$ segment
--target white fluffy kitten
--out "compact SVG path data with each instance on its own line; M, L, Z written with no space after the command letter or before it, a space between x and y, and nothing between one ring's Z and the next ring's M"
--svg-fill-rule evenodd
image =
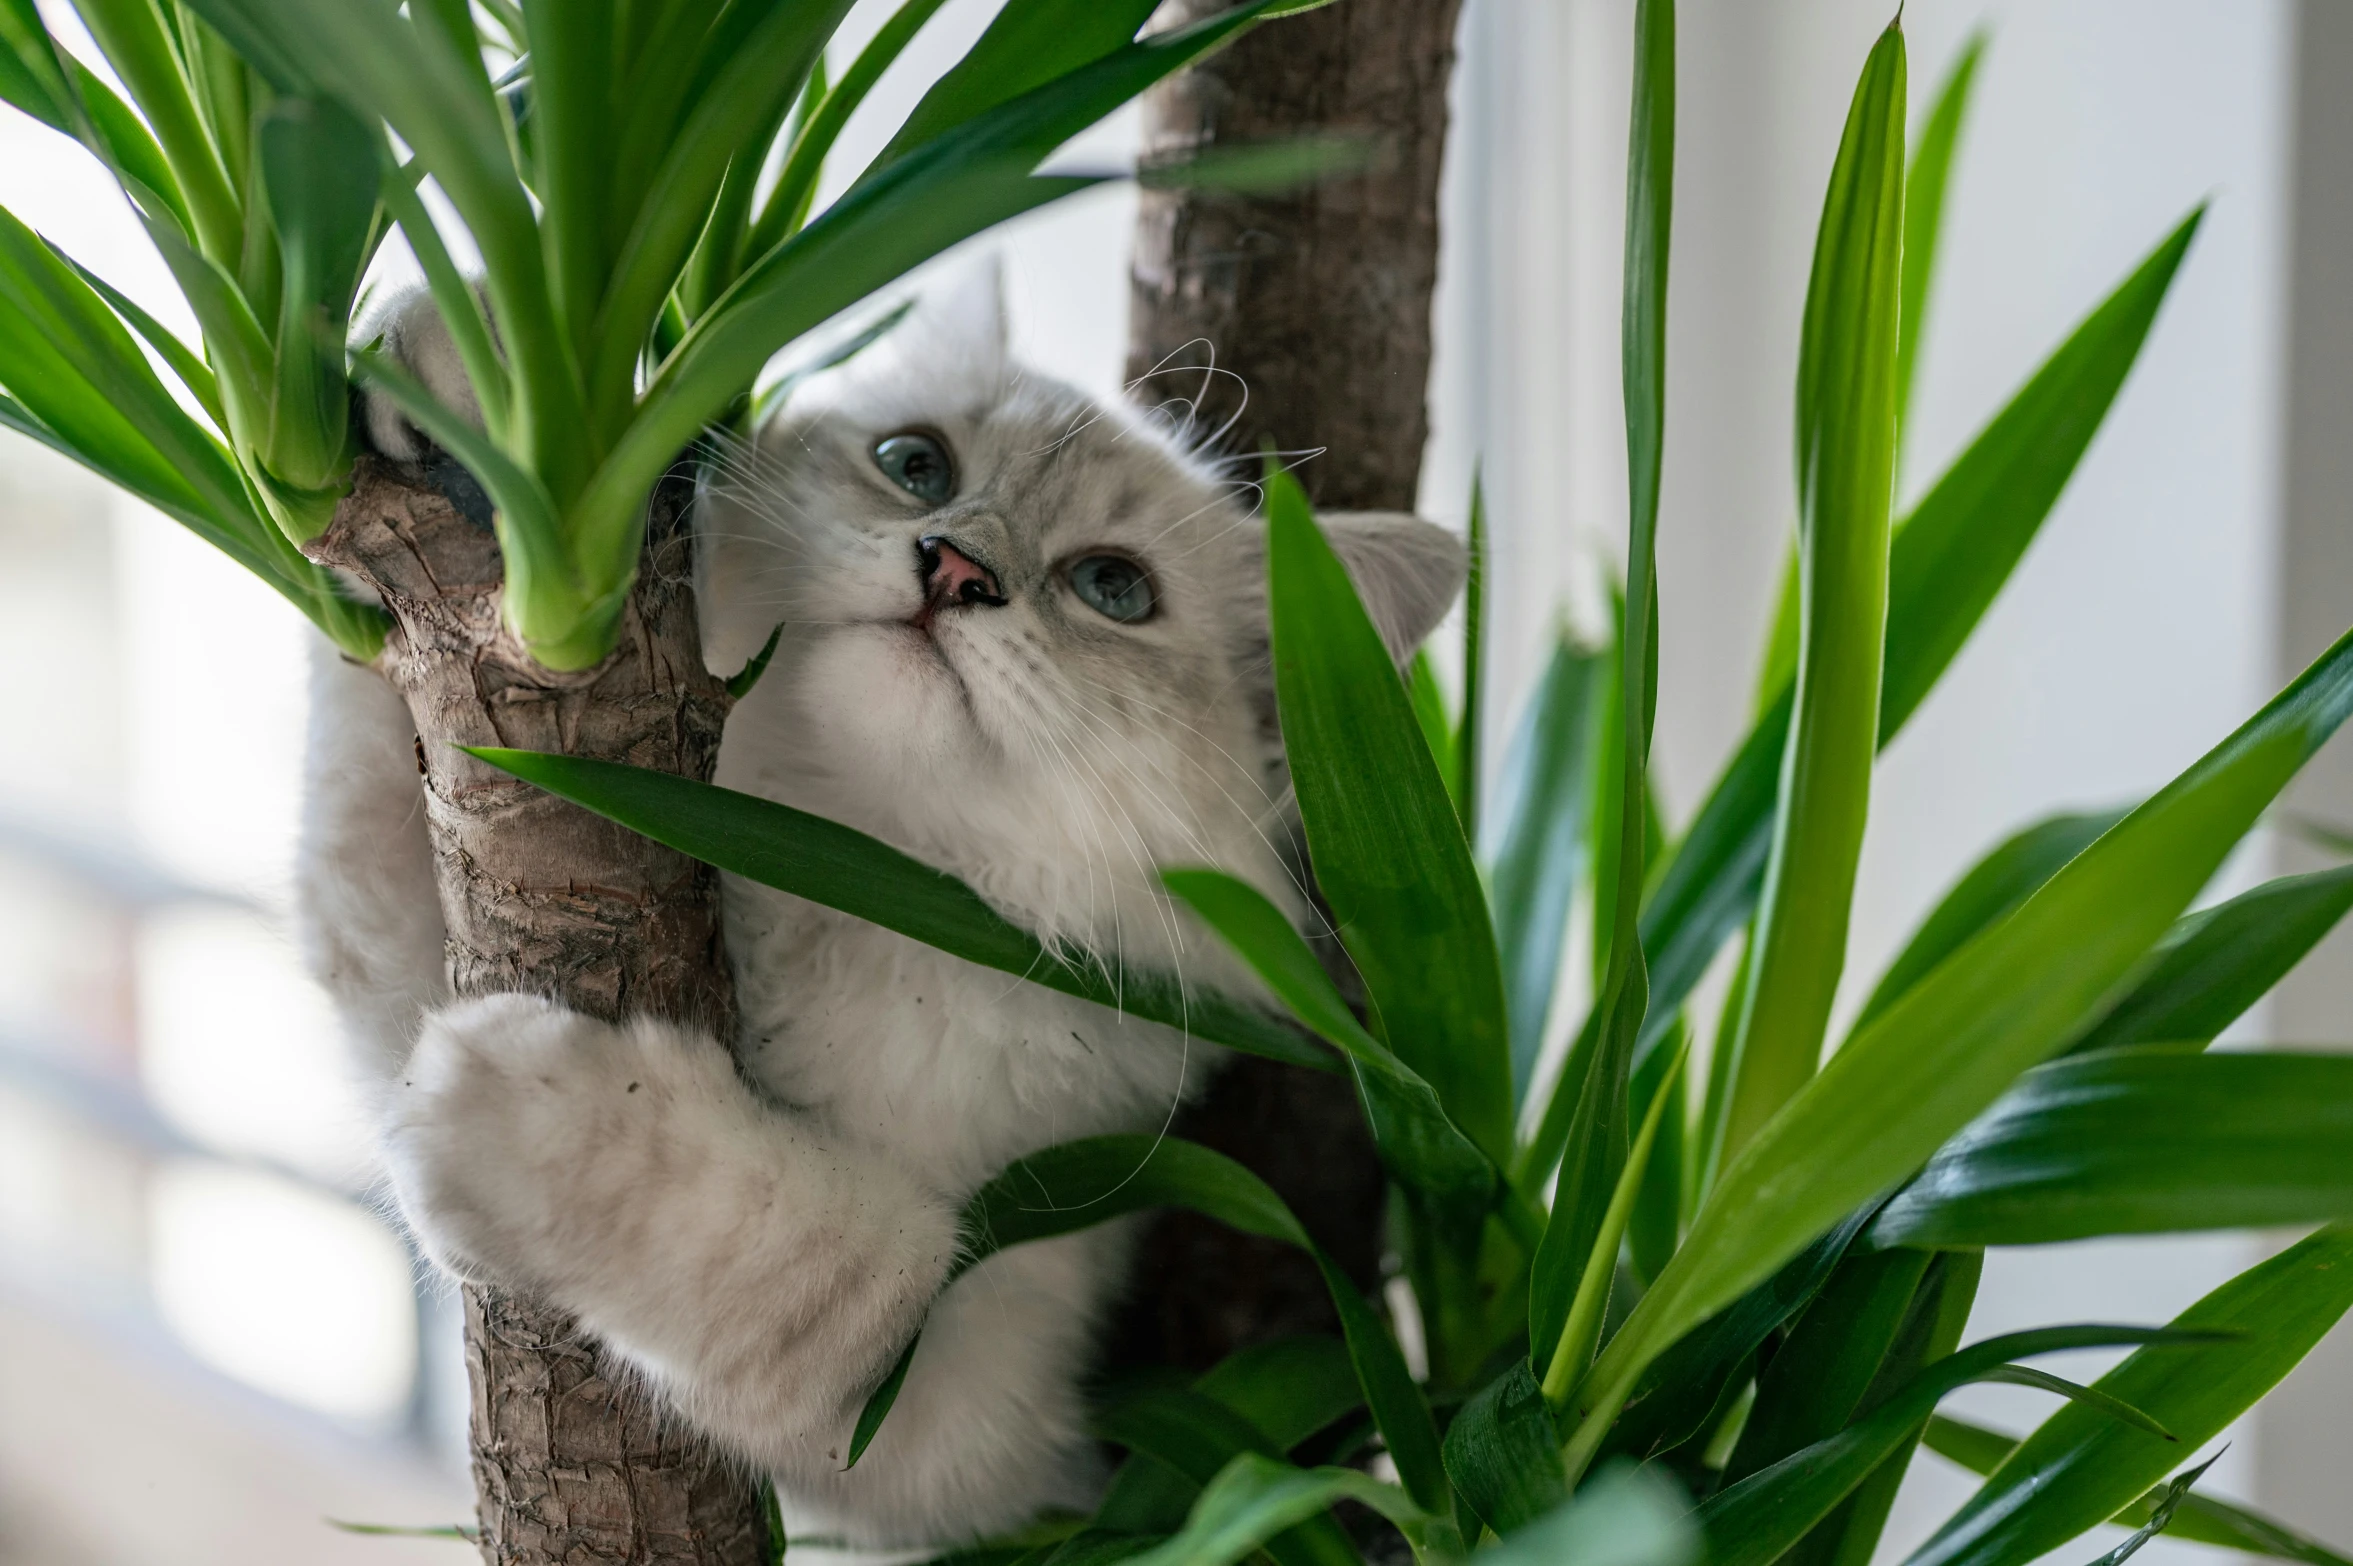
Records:
M327 657L319 667L304 878L316 964L350 1020L384 1058L384 1151L402 1209L430 1256L454 1274L536 1292L574 1313L693 1424L775 1477L798 1522L873 1544L940 1543L1017 1524L1047 1505L1088 1506L1100 1479L1081 1394L1096 1324L1123 1281L1122 1226L1004 1251L938 1294L957 1251L961 1201L1013 1158L1074 1136L1157 1128L1210 1071L1209 1048L732 877L723 894L743 1021L733 1047L661 1021L614 1027L525 994L448 1004L407 716L381 680ZM719 781L849 823L956 874L1039 934L1245 990L1244 976L1158 890L1156 865L1208 862L1248 879L1300 915L1267 656L1260 526L1219 479L1146 420L1010 365L993 268L921 306L874 348L804 385L701 504L701 609L713 668L736 669L783 623L774 663L728 724ZM1453 598L1463 566L1452 536L1405 516L1324 518L1393 649L1416 644ZM919 1326L925 1335L893 1414L853 1472L841 1464L859 1407ZM395 347L458 400L451 355L414 304ZM413 435L374 409L378 442L411 456Z

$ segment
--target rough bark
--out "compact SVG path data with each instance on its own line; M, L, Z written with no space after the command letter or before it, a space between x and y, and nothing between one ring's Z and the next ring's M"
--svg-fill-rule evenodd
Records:
M609 1020L647 1012L697 1024L732 1039L735 1006L722 948L716 872L475 761L456 746L493 745L567 752L709 779L730 699L702 662L684 518L690 487L675 479L656 494L645 555L614 654L591 671L559 675L540 668L499 623L500 555L492 535L418 471L368 457L313 556L359 574L382 594L395 622L380 664L414 717L454 987L460 996L526 990ZM559 1312L527 1299L469 1287L465 1315L472 1404L470 1425L484 1558L496 1566L636 1566L651 1562L749 1566L763 1559L766 1533L755 1483L678 1425Z
M1330 131L1365 139L1373 152L1365 171L1279 195L1148 189L1138 218L1131 300L1129 374L1146 402L1201 393L1196 429L1229 428L1228 450L1321 451L1297 471L1317 503L1332 508L1411 509L1428 425L1425 403L1438 240L1437 196L1458 0L1351 0L1263 28L1155 90L1146 103L1146 157ZM1360 1283L1375 1280L1382 1248L1383 1180L1347 1081L1239 1058L1177 1129L1240 1158L1267 1179ZM1159 1219L1143 1247L1134 1295L1114 1340L1114 1361L1161 1361L1203 1368L1240 1346L1303 1330L1336 1329L1318 1274L1299 1254L1180 1214ZM1223 8L1224 0L1171 0L1160 20L1185 20ZM1172 374L1173 367L1211 363L1232 375Z
M1209 377L1196 424L1205 431L1232 425L1224 443L1235 452L1321 450L1298 474L1318 504L1336 508L1411 509L1427 432L1426 394L1438 247L1437 197L1459 0L1351 0L1266 26L1154 90L1146 102L1146 158L1174 157L1201 147L1273 141L1317 131L1362 139L1372 154L1367 170L1286 193L1250 195L1204 190L1147 190L1138 220L1131 301L1129 374L1147 400L1191 395L1204 381L1173 370L1212 362L1233 374ZM1188 20L1226 8L1222 0L1170 0L1158 20Z

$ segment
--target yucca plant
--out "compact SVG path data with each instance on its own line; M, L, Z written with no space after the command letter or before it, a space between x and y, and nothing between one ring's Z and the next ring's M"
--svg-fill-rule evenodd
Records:
M457 743L505 740L709 777L731 692L702 662L683 517L709 436L747 423L764 368L799 337L925 260L991 225L1108 177L1036 172L1056 147L1150 85L1260 22L1320 0L1252 0L1139 40L1155 0L1011 0L840 197L818 208L820 171L851 113L942 3L905 0L834 79L824 61L848 0L73 0L112 80L54 39L33 0L0 0L0 97L87 148L131 203L202 333L196 345L0 211L0 421L83 463L210 540L293 602L351 659L383 671L416 720L454 985L461 994L527 987L602 1016L649 1011L726 1027L733 1001L718 939L715 875L669 850L591 820L469 758ZM562 1319L522 1301L469 1292L485 1542L498 1560L759 1559L764 1534L756 1495L605 1372ZM469 385L463 414L373 344L349 341L364 277L394 227L420 263ZM440 450L418 468L364 453L352 411L355 374L398 407ZM1295 177L1335 154L1305 146L1226 149L1152 177L1257 182ZM531 1413L554 1388L571 1400L561 1421ZM659 1538L598 1519L665 1518Z
M2353 906L2353 870L2282 879L2197 914L2185 912L2285 783L2353 708L2353 635L2166 787L2131 810L2037 821L1986 854L1926 920L1828 1050L1875 753L1913 716L2031 543L2131 369L2199 222L2193 211L2071 334L1900 521L1892 518L1896 454L1946 182L1978 53L1964 53L1906 163L1904 38L1892 24L1865 61L1824 201L1797 369L1797 547L1754 728L1694 817L1670 837L1656 817L1647 774L1657 663L1655 575L1674 125L1673 0L1641 0L1636 28L1623 335L1631 504L1623 598L1609 647L1557 646L1477 831L1477 600L1469 617L1465 711L1449 715L1425 671L1402 683L1297 487L1267 473L1268 585L1280 716L1314 871L1368 999L1359 1016L1275 907L1219 871L1169 867L1166 889L1249 963L1288 1019L1099 961L1057 961L960 883L847 829L768 802L622 766L506 748L484 758L700 858L994 967L1258 1054L1351 1076L1386 1167L1419 1333L1405 1335L1325 1261L1342 1335L1249 1348L1197 1379L1146 1376L1106 1389L1098 1429L1129 1455L1097 1511L944 1556L960 1563L1132 1560L1212 1566L1261 1551L1286 1566L1357 1559L1342 1503L1385 1516L1425 1560L1866 1563L1918 1445L1987 1476L1912 1560L1920 1566L2028 1561L2107 1520L2136 1529L2112 1562L2158 1531L2318 1566L2344 1559L2285 1525L2201 1495L2179 1465L2284 1376L2353 1302L2353 1058L2205 1048ZM1985 1248L2126 1233L2326 1224L2164 1324L2059 1326L1962 1345ZM979 1192L967 1211L971 1258L1148 1207L1182 1206L1317 1255L1315 1240L1256 1177L1200 1145L1112 1136L1045 1149ZM1549 1088L1538 1066L1574 898L1593 898L1597 997ZM2023 1441L1936 1412L1956 1387L1992 1379L2043 1388L2065 1401ZM1739 971L1701 1070L1689 1000L1703 969L1739 941ZM2134 1350L2091 1387L2019 1362L2090 1345ZM867 1405L852 1460L886 1417L914 1345Z
M441 406L397 366L363 350L357 368L468 469L490 499L508 575L503 619L546 669L583 670L606 657L638 566L648 494L686 448L741 406L770 358L811 328L956 241L1103 177L1036 177L1046 154L1160 77L1299 0L1252 0L1179 32L1133 41L1150 4L1013 4L931 92L850 192L811 217L823 161L853 110L941 2L908 0L831 85L821 62L850 0L550 4L367 0L87 0L76 7L129 100L55 44L31 0L0 6L0 98L82 143L121 184L203 331L202 354L12 219L0 219L10 314L3 417L181 519L272 583L357 658L373 657L385 627L297 553L328 529L358 454L348 410L346 344L359 283L383 238L397 226L422 264L479 402L480 430ZM445 194L482 261L477 282L462 278L419 190L428 178ZM175 396L138 341L180 385Z

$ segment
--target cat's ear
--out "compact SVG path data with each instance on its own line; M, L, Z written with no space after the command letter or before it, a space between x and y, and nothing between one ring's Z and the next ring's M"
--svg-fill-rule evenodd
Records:
M1467 571L1467 549L1454 533L1408 514L1389 512L1327 512L1316 517L1393 659L1401 668L1441 620L1463 584ZM1240 624L1234 650L1237 669L1269 757L1279 756L1281 746L1266 608L1263 523L1254 517L1249 523L1241 565L1250 574L1249 611Z
M1396 512L1319 512L1317 518L1395 661L1403 664L1440 622L1462 587L1467 573L1467 549L1454 533L1416 517Z
M1000 395L1011 368L1010 329L1001 256L992 251L969 263L944 271L923 285L907 318L884 339L898 350L892 357L901 367L919 372L937 390L949 389L983 405Z

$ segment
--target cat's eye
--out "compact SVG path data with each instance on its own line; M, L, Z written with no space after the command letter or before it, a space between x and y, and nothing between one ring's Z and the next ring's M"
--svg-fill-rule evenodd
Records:
M911 430L886 437L874 446L873 457L880 470L898 486L934 507L945 503L954 490L954 468L945 444L932 434Z
M1149 576L1135 561L1117 555L1095 555L1082 558L1069 567L1069 581L1081 600L1109 618L1124 623L1137 623L1150 618L1156 607L1156 595Z

